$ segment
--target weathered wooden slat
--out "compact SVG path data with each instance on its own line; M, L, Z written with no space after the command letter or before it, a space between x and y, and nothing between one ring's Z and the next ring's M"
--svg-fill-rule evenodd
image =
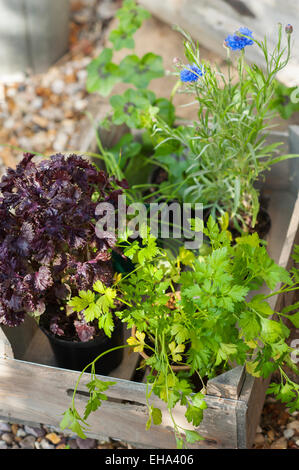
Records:
M298 159L290 160L290 184L291 182L290 188L294 193L298 192L299 188L299 165L298 163L299 159L297 158ZM290 149L290 153L299 154L299 126L297 125L291 125L293 126L289 126L289 137Z
M14 357L13 351L11 345L11 344L7 337L4 333L4 332L0 327L0 357L2 358L6 358L8 357L13 359Z
M21 357L24 361L55 366L57 365L48 339L44 333L40 329L36 329L35 333L33 337L26 350L24 355L17 358Z
M3 1L0 2L0 39L1 43L0 54L0 58L1 66L0 75L17 78L20 73L26 73L28 69L33 71L34 73L44 71L64 54L68 48L69 17L70 5L69 0L15 0Z
M259 423L260 417L264 402L265 397L265 393L270 381L270 377L267 379L255 378L247 373L242 391L239 397L236 411L237 423L238 444L238 448L251 448L254 441L257 426Z
M17 360L0 359L0 415L5 416L57 426L63 413L70 404L70 394L74 387L78 376L77 372L29 363ZM98 412L94 413L89 419L92 435L105 434L115 438L124 439L129 442L166 448L175 446L171 423L166 410L163 426L153 426L150 433L145 432L145 425L147 418L147 413L145 391L146 385L118 379L116 384L110 388L107 394L110 400L104 403ZM236 401L207 396L208 409L199 432L208 438L207 445L224 447L237 446L235 415ZM84 374L76 403L78 410L82 412L87 399L85 385L90 379L88 374ZM183 411L179 406L174 412L175 419L180 423L183 418ZM150 402L160 407L165 411L165 403L153 396ZM99 376L105 381L112 378ZM126 402L120 404L117 399Z
M238 366L208 381L207 388L207 393L211 395L220 396L220 397L237 399L238 398L244 382L245 378L245 371L243 366Z
M37 328L37 325L34 319L27 316L24 323L17 327L13 328L3 325L0 326L0 330L2 330L4 334L10 343L14 353L14 357L18 358L23 357L28 346L31 342Z

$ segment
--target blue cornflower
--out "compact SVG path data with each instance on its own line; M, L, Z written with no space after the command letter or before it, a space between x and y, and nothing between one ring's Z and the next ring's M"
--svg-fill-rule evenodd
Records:
M225 40L225 45L231 49L234 50L241 50L245 48L245 46L251 45L255 42L249 38L253 38L252 33L253 35L252 31L245 27L241 27L238 31L233 34L235 35L228 35ZM240 36L242 35L250 36L248 37Z
M198 80L199 76L201 76L203 75L203 71L198 66L194 65L188 65L181 71L180 76L180 78L182 82L194 82Z

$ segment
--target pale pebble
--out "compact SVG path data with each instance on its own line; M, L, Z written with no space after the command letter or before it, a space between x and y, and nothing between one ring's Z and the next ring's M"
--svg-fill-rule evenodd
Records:
M42 439L40 443L41 448L44 449L53 449L56 447L48 441L49 440L43 439Z
M299 433L299 421L295 420L296 421L293 421L287 424L287 429L292 429L297 432Z
M24 449L34 449L35 443L35 437L31 435L28 435L22 439L19 443L20 447Z
M51 89L54 94L62 94L65 88L65 83L64 81L60 79L57 79L53 81L51 85Z
M285 430L284 430L283 434L286 439L290 439L295 433L294 429L288 428Z
M0 421L0 432L11 432L11 425L8 423Z
M18 437L21 437L22 438L26 436L26 432L23 430L25 429L19 428L16 433L17 438Z
M14 438L12 433L7 433L7 432L2 434L1 439L7 443L9 445L13 444Z
M270 447L272 449L286 449L287 447L287 441L285 437L281 437L272 443Z

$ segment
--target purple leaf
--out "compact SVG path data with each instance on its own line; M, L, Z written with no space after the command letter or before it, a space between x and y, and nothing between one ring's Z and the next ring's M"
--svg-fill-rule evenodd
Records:
M84 342L90 341L94 336L96 331L95 328L96 327L90 326L88 324L77 320L74 323L79 339L83 342Z
M37 290L43 291L49 288L53 283L53 278L52 280L51 272L49 268L45 266L41 266L39 270L35 275L35 279L34 283Z
M103 233L99 239L96 233L95 211L97 204L93 199L94 192L100 193L99 200L110 203L117 209L117 196L123 191L117 187L127 187L124 181L117 183L83 157L75 155L66 156L57 154L37 162L34 154L27 153L15 169L8 168L0 183L0 323L15 327L24 321L25 313L44 314L49 304L56 305L59 317L50 325L56 332L72 338L81 336L85 340L98 332L92 325L78 325L78 333L73 322L78 320L76 315L66 315L65 304L70 295L75 296L81 289L91 289L94 282L99 279L108 286L113 282L113 271L110 252L117 242L113 233Z

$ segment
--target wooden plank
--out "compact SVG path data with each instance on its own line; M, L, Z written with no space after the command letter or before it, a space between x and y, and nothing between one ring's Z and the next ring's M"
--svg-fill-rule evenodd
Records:
M245 373L244 366L238 366L208 381L207 386L207 392L209 395L213 395L225 398L229 398L238 399L241 390L245 379Z
M289 191L290 164L290 160L286 160L275 164L272 166L270 171L265 172L263 175L264 181L260 178L257 187L261 190L263 187L268 189L277 190L284 190ZM268 134L266 140L265 145L270 145L274 143L279 143L283 144L277 149L277 156L290 153L289 136L288 132L273 131Z
M69 0L36 0L24 0L24 5L26 25L26 41L23 41L29 49L28 52L31 62L30 66L36 72L40 72L44 71L67 52L69 45L70 2Z
M296 202L296 198L288 191L270 190L265 193L271 198L267 209L271 219L271 229L266 238L269 255L273 258L275 262L285 267L290 254L290 245L291 240L294 235L293 231L298 222L297 216L294 212ZM290 222L293 217L292 228L290 228ZM289 237L287 243L285 237ZM283 249L284 251L283 257L281 258Z
M299 189L299 158L297 158L293 160L290 160L290 176L291 190L296 193ZM290 152L295 154L299 154L299 126L297 125L291 125L293 126L289 126L289 136L290 148Z
M45 70L66 52L68 48L69 24L69 0L11 0L0 2L0 39L1 43L0 54L0 75L5 78L20 80L20 74L27 73L28 70L35 72L40 72Z
M0 37L1 45L0 52L1 76L6 75L14 74L27 69L31 64L29 55L29 51L26 44L26 25L24 7L24 2L19 0L12 0L9 2L1 2L0 27Z
M16 358L22 358L32 339L36 330L37 325L34 319L28 316L26 316L24 323L23 323L17 327L13 328L3 325L1 327L11 346L13 350L14 356Z
M44 333L38 328L36 331L23 356L19 358L25 361L53 366L57 365L54 357L53 352L48 339Z
M0 357L5 359L6 358L8 357L13 359L14 357L13 351L10 343L2 328L0 326Z
M270 377L266 379L256 378L246 373L246 377L242 391L239 398L236 410L237 430L238 448L251 448L254 441L257 426L259 423L260 417L264 402L265 397L265 393L270 381Z
M29 363L17 360L0 359L0 415L9 417L57 426L63 413L70 404L70 397L78 376L77 372ZM97 412L92 414L89 419L90 429L89 435L108 435L113 438L123 439L129 442L163 448L175 447L174 439L171 422L163 402L154 397L150 401L166 411L163 426L153 426L150 432L145 432L145 425L147 418L147 412L145 392L145 385L118 379L116 384L107 391L109 399ZM231 446L236 448L236 422L235 417L236 401L207 396L208 409L205 414L204 421L198 430L209 440L201 446L226 448ZM87 399L85 386L89 379L89 374L84 374L76 403L78 410L82 412ZM179 423L183 418L183 409L179 407L174 412L175 418ZM104 380L109 380L109 377L100 377ZM117 399L126 402L120 404Z

